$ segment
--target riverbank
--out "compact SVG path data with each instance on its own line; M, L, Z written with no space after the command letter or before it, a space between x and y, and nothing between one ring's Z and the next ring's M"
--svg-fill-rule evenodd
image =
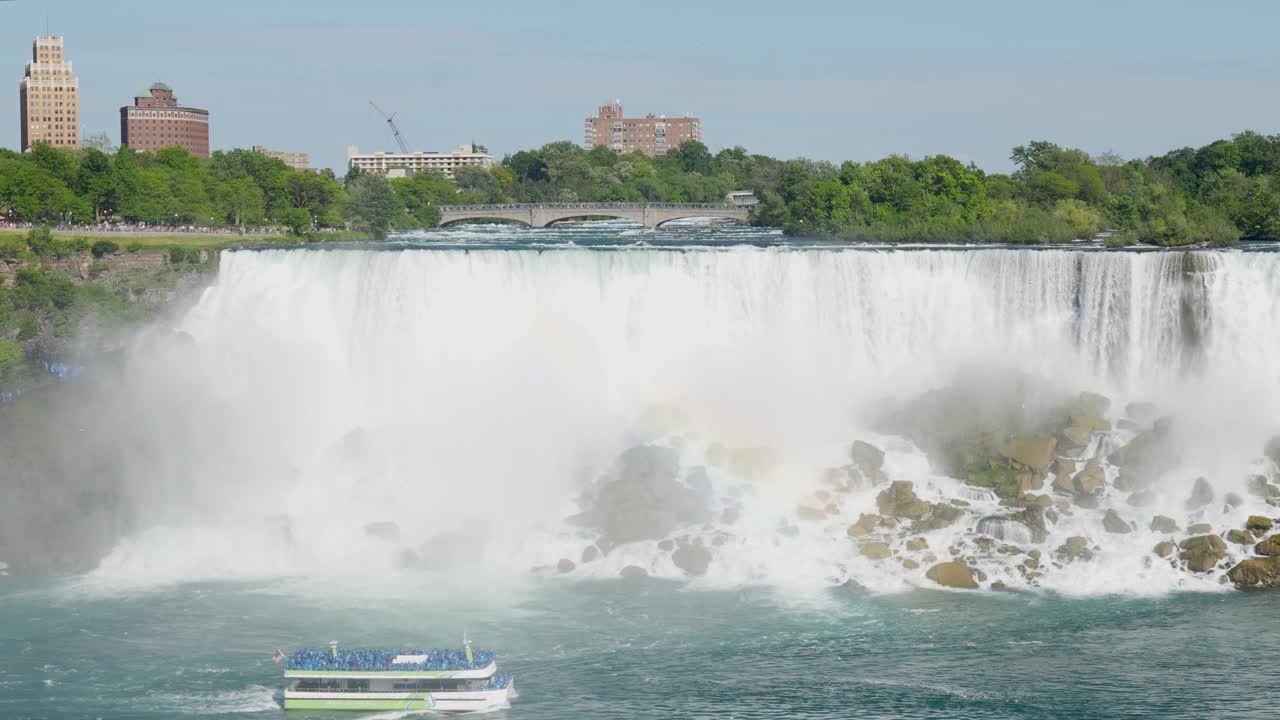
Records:
M141 248L162 248L177 247L201 249L219 249L265 245L277 245L284 246L331 242L357 242L373 240L375 235L360 231L345 231L316 233L309 237L299 237L285 234L248 232L244 234L216 232L153 232L145 231L61 230L50 228L50 234L57 238L72 240L82 238L93 241L102 240L115 241L122 249ZM30 231L15 229L0 229L0 241L10 238L24 238Z

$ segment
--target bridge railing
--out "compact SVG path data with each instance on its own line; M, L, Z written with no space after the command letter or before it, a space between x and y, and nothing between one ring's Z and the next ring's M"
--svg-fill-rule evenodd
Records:
M728 204L690 203L597 203L537 203L440 206L442 212L508 211L542 209L559 210L642 210L646 209L669 210L713 210L722 212L728 210L745 210L745 207Z

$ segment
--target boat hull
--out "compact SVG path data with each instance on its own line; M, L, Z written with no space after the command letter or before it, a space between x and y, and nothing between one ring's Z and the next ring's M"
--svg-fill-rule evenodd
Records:
M387 711L431 710L441 712L485 712L508 708L514 693L514 685L502 689L470 692L432 692L378 693L374 692L352 693L334 692L330 693L285 691L284 710L316 710Z

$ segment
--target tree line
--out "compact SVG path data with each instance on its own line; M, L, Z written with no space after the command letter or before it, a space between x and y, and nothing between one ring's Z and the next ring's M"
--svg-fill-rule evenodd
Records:
M566 140L509 155L492 168L462 167L452 180L433 172L391 179L353 169L340 178L327 171L297 172L279 160L245 150L220 151L204 161L175 146L152 153L90 148L74 151L39 145L24 155L0 149L0 216L12 221L83 224L112 222L252 228L271 225L305 235L314 229L343 228L380 233L437 225L440 205L527 202L720 202L733 190L752 190L760 200L751 222L781 227L789 234L848 240L888 241L1050 243L1092 237L1109 230L1108 244L1230 245L1239 240L1280 240L1280 137L1246 132L1197 149L1185 148L1156 157L1132 161L1036 141L1012 149L1013 173L990 173L942 154L915 160L898 155L867 163L777 159L735 147L712 154L702 142L688 141L664 157L617 153L604 146L588 150Z

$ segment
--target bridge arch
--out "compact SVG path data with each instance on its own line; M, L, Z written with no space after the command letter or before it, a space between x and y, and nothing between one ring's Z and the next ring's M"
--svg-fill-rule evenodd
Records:
M726 221L735 224L745 225L749 221L745 218L729 217L714 215L699 214L692 214L666 218L654 224L653 227L657 228L672 222L697 218L711 219L715 220Z
M515 225L528 228L533 226L529 221L515 218L501 217L495 217L479 215L472 216L467 215L457 217L447 218L443 218L437 227L448 227L470 222L481 223L499 223Z
M568 219L585 218L617 218L635 221L647 227L656 227L673 220L697 217L711 217L747 222L750 208L724 204L671 203L597 203L564 203L446 206L440 206L441 215L440 226L448 225L465 220L486 219L514 221L534 228L545 227Z

